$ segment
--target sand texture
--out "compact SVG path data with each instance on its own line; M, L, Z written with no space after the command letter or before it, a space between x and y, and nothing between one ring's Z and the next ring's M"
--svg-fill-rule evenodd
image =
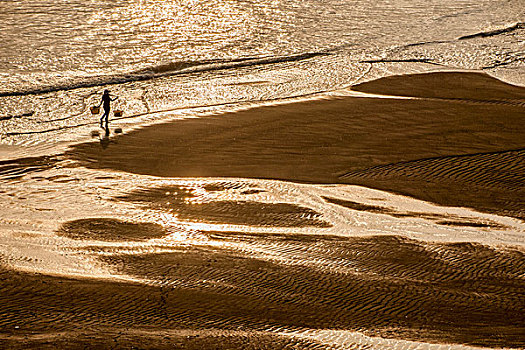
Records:
M434 73L386 78L356 86L355 90L418 97L414 99L345 97L259 108L228 114L151 126L120 137L105 151L96 143L81 144L72 148L66 155L86 167L115 169L134 173L175 177L242 177L280 179L305 182L358 184L408 195L446 205L471 207L481 210L524 218L525 199L525 160L523 151L525 136L524 110L525 88L508 85L481 73Z
M116 136L101 145L99 141L74 145L64 154L48 157L32 157L0 162L0 176L6 188L0 192L3 211L13 209L24 229L17 228L16 215L0 222L6 230L0 244L0 348L15 349L141 348L146 349L423 349L525 348L525 255L523 244L525 210L525 88L507 85L484 74L457 72L391 77L355 86L356 91L399 96L343 96L258 108L149 126ZM348 184L354 184L399 193L447 206L464 206L476 209L450 208Z
M367 335L441 343L457 343L499 347L522 347L525 328L522 272L525 265L525 256L520 251L495 249L476 244L430 244L392 236L361 238L293 235L263 235L218 232L209 234L217 241L243 243L271 249L283 257L297 261L292 265L277 263L223 247L188 247L172 253L132 255L125 253L100 258L124 273L146 281L159 281L150 285L60 278L1 270L0 303L0 328L4 344L37 348L49 343L79 348L87 344L109 347L113 344L121 346L139 341L143 348L179 346L183 348L225 349L233 347L280 348L286 345L297 349L324 348L317 344L279 337L277 329L340 329L362 332ZM306 261L313 258L323 262L320 267L308 266ZM205 329L216 330L208 335ZM305 266L297 263L305 259Z

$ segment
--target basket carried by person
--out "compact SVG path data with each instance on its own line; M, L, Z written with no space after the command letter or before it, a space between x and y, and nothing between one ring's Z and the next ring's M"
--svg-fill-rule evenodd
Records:
M117 117L121 117L123 115L123 111L121 110L115 110L114 112L114 116Z
M91 113L95 115L100 113L100 107L98 106L92 106L90 109Z

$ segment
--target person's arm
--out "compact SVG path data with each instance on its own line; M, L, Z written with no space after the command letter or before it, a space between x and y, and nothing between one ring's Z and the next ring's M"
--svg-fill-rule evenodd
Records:
M118 99L118 96L114 97L116 98L111 99L111 101L114 101Z

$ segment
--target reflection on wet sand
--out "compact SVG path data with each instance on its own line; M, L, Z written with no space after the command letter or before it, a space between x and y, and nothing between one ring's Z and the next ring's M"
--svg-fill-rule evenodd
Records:
M442 225L461 226L481 227L495 229L504 229L506 227L499 223L488 220L481 221L468 217L463 217L449 214L447 215L430 213L406 211L402 211L387 207L381 206L364 204L351 201L334 198L323 196L323 197L327 202L339 205L350 209L355 210L387 215L398 218L410 217L417 218L421 218L434 221L438 224Z
M120 345L139 337L141 328L162 335L166 329L177 330L214 329L225 335L225 344L252 343L274 349L287 345L302 349L325 348L318 344L282 339L277 335L257 333L278 329L292 331L312 329L341 329L361 332L366 335L440 343L458 343L497 347L519 347L524 345L522 335L525 328L522 273L525 262L524 252L511 249L496 249L477 244L461 243L448 244L428 243L392 236L353 238L284 234L268 235L219 232L204 233L221 245L193 246L155 254L109 252L103 247L99 258L120 272L144 280L143 284L80 280L33 275L3 270L0 300L3 306L0 317L2 333L14 336L29 329L38 333L60 332L59 340L68 346L80 347L88 339L106 346L113 343ZM197 339L184 342L186 347L215 343L218 339L208 338L205 333L196 335ZM25 339L24 343L35 347L42 343L42 339ZM178 345L181 337L166 337L167 344ZM125 333L124 339L118 339L117 332ZM97 328L96 334L89 330L95 323ZM245 332L244 336L236 336L239 331ZM129 226L134 229L141 231L139 226ZM280 260L268 259L273 255Z
M349 97L269 107L148 127L113 138L109 150L97 142L73 146L65 155L49 158L25 158L0 164L5 188L0 191L0 208L15 218L0 218L0 342L7 347L32 348L130 347L206 349L257 348L276 349L443 349L475 346L524 348L525 314L523 194L524 168L522 108L523 88L509 87L481 74L459 74L462 87L454 83L458 75L439 74L395 80L400 93L420 91L410 99ZM449 205L469 206L491 214L460 208L440 207L426 202L340 182L382 188ZM451 86L452 91L437 89L430 94L423 87L436 79ZM493 100L475 90L480 81L493 94ZM260 178L280 178L297 182L266 180ZM190 176L195 178L175 179L169 176ZM513 100L502 98L508 90Z
M142 203L151 208L175 213L180 220L203 222L207 223L281 227L303 227L307 226L324 227L331 227L329 223L320 219L321 214L311 209L288 203L262 203L254 201L227 200L213 201L204 201L195 194L196 188L177 186L166 186L158 188L136 190L126 195L116 197L117 200ZM214 183L203 188L210 191L218 189ZM246 191L242 194L253 194L258 192Z
M139 174L173 177L226 177L264 178L317 183L350 183L403 194L449 206L467 206L484 211L523 218L525 178L523 104L525 100L525 88L506 84L485 74L440 72L432 74L418 74L387 78L357 86L353 89L375 93L399 93L412 99L346 97L265 107L217 116L183 120L144 128L120 137L110 152L101 152L97 144L82 144L71 147L66 156L85 167L119 170Z

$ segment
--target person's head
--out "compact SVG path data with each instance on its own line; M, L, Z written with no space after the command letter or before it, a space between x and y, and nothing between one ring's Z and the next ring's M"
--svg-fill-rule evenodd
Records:
M107 90L104 90L104 95L108 95L109 94L109 90L105 89Z

